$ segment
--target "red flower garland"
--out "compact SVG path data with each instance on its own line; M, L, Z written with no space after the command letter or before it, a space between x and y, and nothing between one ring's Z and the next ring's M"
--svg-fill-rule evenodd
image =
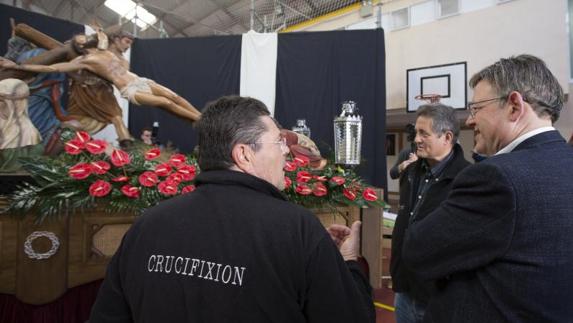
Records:
M159 192L163 199L174 195L191 193L197 188L192 183L198 172L197 167L182 154L174 154L170 156L167 162L159 162L158 158L163 154L158 148L152 148L139 155L132 156L121 149L113 149L110 155L102 155L108 147L108 143L102 140L91 138L87 132L77 132L75 136L66 142L64 148L67 154L77 156L78 163L68 168L68 176L79 181L88 179L91 183L88 190L89 195L99 198L109 196L115 198L119 196L129 199L151 198L157 200L157 194L151 195L147 192ZM369 187L362 187L360 180L341 169L332 166L320 172L309 168L309 159L304 156L298 156L292 160L286 161L284 167L285 175L284 180L286 196L304 206L307 200L317 204L321 200L363 206L370 202L380 206L380 201L375 190ZM118 190L120 194L109 195L114 190Z

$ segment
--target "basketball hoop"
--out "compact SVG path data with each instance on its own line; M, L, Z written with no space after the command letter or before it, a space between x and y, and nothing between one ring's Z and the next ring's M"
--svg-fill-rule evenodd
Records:
M442 96L439 94L420 94L422 95L417 95L415 98L416 100L425 101L430 104L432 104L439 103Z

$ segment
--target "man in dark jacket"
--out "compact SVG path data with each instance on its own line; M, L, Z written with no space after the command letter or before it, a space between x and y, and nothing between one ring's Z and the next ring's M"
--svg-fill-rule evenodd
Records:
M475 129L475 151L489 155L486 160L466 168L455 178L449 198L425 218L416 220L407 231L403 251L404 261L424 279L441 279L441 288L432 298L426 310L425 322L573 322L573 189L573 150L552 126L563 105L563 93L560 85L541 59L528 55L521 55L499 61L474 75L469 84L474 90L473 101L467 105L471 113L465 124Z
M285 155L289 152L285 139L263 103L254 99L238 97L224 97L208 105L197 125L199 148L199 165L202 171L196 180L197 189L193 192L167 201L147 211L129 230L109 266L106 277L92 311L90 322L367 322L374 322L374 311L370 286L357 263L360 223L356 222L351 229L339 226L327 232L311 212L285 200L280 191L284 186Z
M422 218L437 208L450 192L452 182L456 175L470 163L464 159L462 148L456 143L460 129L453 108L440 104L422 105L418 110L415 128L416 132L415 141L417 149L416 153L419 159L407 167L400 179L400 204L398 214L393 232L391 263L392 286L395 292L396 323L421 322L432 290L432 283L426 282L420 279L404 265L402 258L402 250L404 235L409 223Z

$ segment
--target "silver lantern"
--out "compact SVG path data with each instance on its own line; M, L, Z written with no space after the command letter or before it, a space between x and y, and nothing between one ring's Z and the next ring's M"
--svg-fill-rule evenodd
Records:
M334 134L335 156L335 163L352 166L360 164L362 128L362 116L357 114L358 110L355 102L351 101L342 102L342 110L341 115L334 119Z

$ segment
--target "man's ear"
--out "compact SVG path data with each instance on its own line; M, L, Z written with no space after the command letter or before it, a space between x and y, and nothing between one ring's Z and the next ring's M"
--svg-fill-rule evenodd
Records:
M247 144L236 144L232 150L232 158L236 166L245 173L249 173L252 168L252 157L253 159L252 148Z
M509 116L510 121L516 121L522 117L526 111L525 112L527 102L525 102L521 94L516 91L512 91L508 96L507 103L510 105Z
M446 131L444 135L446 140L446 144L453 144L453 140L454 136L452 131Z

